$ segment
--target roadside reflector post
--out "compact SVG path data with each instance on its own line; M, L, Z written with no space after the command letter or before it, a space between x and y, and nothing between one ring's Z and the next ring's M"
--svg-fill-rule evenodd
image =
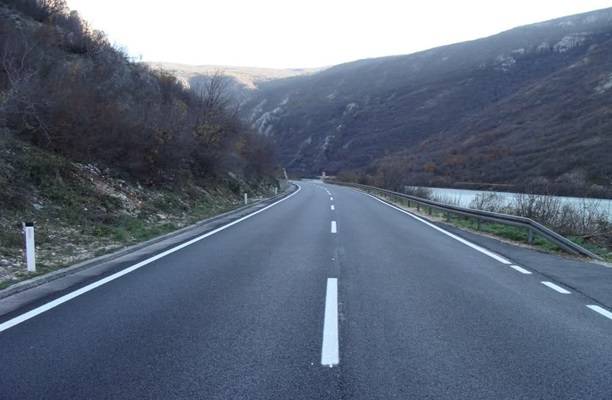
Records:
M247 205L248 203L248 194L246 193L244 193L244 204Z
M23 225L23 230L25 245L25 257L27 269L28 272L36 272L35 245L34 228L34 224L31 222L24 222Z
M278 187L274 187L274 192L275 196L278 195Z
M531 244L533 243L533 231L530 227L528 230L528 243Z

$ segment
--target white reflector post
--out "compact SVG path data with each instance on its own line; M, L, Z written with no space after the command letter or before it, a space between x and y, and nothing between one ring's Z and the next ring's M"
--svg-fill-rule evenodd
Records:
M25 248L25 254L27 269L28 272L36 272L35 245L34 228L34 224L30 222L24 224Z

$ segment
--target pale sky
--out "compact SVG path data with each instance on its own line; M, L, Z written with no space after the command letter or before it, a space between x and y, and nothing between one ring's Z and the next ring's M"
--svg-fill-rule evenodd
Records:
M149 61L161 61L200 65L205 64L285 68L312 67L327 66L358 59L409 53L442 45L483 37L518 26L563 16L612 6L612 1L592 0L428 0L416 1L371 0L160 0L68 0L69 7L75 9L97 29L105 30L112 42L127 49L130 55Z

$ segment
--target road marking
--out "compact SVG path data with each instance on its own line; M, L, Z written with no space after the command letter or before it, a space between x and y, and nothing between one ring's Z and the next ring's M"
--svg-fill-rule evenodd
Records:
M509 265L510 267L519 272L523 274L531 274L533 273L517 265Z
M337 226L336 221L331 221L331 233L337 233Z
M421 222L458 241L469 247L502 263L508 265L513 263L505 258L497 254L471 242L447 231L413 214L393 205L386 202L368 193L362 192L365 194L380 202L405 214Z
M546 281L542 281L541 283L550 288L562 294L570 294L571 292L562 287L559 286L551 282Z
M333 201L335 199L332 197L330 197L330 201Z
M81 288L58 298L0 324L0 333L10 328L37 316L96 288L108 283L140 268L202 240L228 228L254 216L294 196L301 190L300 186L296 184L298 188L295 192L263 208L229 223L179 245L140 262Z
M335 210L335 206L334 205L330 205L330 208L333 212Z
M322 347L321 354L321 364L331 367L339 363L339 349L338 326L338 313L337 290L337 278L328 278L326 296L324 321Z
M609 311L597 305L587 305L588 308L600 314L609 319L612 319L612 312Z

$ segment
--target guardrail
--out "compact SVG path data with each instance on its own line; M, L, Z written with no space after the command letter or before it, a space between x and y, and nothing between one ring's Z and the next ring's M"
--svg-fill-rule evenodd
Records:
M328 183L360 189L365 191L377 193L392 197L400 198L407 201L410 208L414 202L418 211L422 206L428 209L429 215L435 209L440 210L446 213L446 219L450 220L450 214L455 214L473 218L477 220L478 226L480 228L480 221L491 221L507 225L522 227L528 229L528 242L532 244L535 233L540 236L553 243L562 249L570 253L588 257L602 261L602 258L541 224L529 218L461 207L446 204L414 196L366 185L329 180L324 181Z

